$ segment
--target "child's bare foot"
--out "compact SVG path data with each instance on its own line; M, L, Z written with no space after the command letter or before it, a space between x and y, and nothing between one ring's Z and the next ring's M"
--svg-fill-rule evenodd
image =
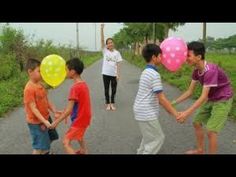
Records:
M88 153L87 152L86 150L78 149L80 150L76 151L76 154L84 155Z
M187 154L204 154L204 151L199 149L193 149L195 150L190 150L184 153Z
M111 109L111 105L110 104L106 104L106 110L110 110Z
M117 108L113 105L115 104L111 104L111 110L115 111L116 109Z

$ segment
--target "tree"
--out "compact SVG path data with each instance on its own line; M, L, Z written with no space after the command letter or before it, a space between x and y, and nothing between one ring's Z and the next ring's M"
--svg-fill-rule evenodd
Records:
M22 30L17 30L13 28L12 28L8 25L5 26L3 26L2 32L0 38L0 46L1 50L4 54L8 54L9 52L15 55L16 56L16 60L20 67L21 72L23 70L24 62L24 52L27 46L27 41Z
M176 31L179 26L183 26L185 23L162 23L162 24L164 28L164 38L163 39L167 38L169 34L170 29L171 30Z

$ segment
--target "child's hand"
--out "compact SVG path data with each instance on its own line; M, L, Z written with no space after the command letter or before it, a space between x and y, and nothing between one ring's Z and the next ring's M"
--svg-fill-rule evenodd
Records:
M63 112L64 111L55 111L54 116L55 119L58 119L61 115Z
M55 129L57 126L59 122L58 121L54 121L51 125L50 129L51 127L51 129Z
M186 111L182 112L181 112L177 118L176 118L179 123L184 123L188 116L188 115Z
M43 122L46 127L49 128L51 127L51 125L49 121L47 120L46 120Z
M118 74L116 77L117 82L118 80L119 82L120 77Z

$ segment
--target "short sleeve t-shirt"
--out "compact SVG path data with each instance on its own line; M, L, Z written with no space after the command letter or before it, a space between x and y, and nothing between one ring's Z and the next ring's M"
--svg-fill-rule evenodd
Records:
M135 100L133 108L134 112L135 119L141 121L148 121L157 119L159 115L159 104L157 99L156 94L162 92L163 89L160 75L155 67L151 65L147 65L145 70L142 72L139 83L139 87Z
M115 50L111 51L106 48L103 51L103 59L102 74L104 75L113 76L117 76L117 63L122 61L123 60L121 56L120 52L114 49Z
M31 102L35 102L37 108L42 115L47 121L49 117L49 112L48 110L49 106L47 96L47 92L45 88L41 84L37 85L29 81L26 85L24 89L24 104L26 115L26 119L28 123L33 124L38 124L42 123L34 114L30 108L30 106L29 106Z
M91 108L89 90L87 84L84 82L77 82L79 83L74 83L70 90L68 100L74 100L75 102L72 113L71 114L72 127L86 127L90 124L91 116Z
M211 87L208 96L208 100L211 101L216 101L227 100L233 96L233 91L231 87L230 81L227 76L222 69L215 64L205 62L205 68L202 74L198 69L196 69L194 70L192 74L192 79L196 81L199 81L202 86L203 84L203 87Z

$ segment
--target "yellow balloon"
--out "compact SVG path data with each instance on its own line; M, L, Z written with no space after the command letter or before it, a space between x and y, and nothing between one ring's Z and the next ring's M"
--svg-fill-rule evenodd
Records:
M55 88L56 87L60 85L64 80L66 76L66 68L65 61L62 57L58 55L53 54L45 57L42 61L40 67L40 72L43 79L46 83Z

